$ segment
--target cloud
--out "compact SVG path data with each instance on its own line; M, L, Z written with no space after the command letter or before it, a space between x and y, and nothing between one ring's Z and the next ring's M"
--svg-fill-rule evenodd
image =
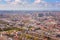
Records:
M11 3L12 0L3 0L7 3Z
M52 4L53 3L49 3L43 0L33 0L35 1L31 3L33 4L28 3L30 2L26 0L12 0L14 1L10 0L3 0L7 3L4 5L1 4L0 7L1 10L47 10L45 9L49 10L50 8L50 10L55 9L57 9L60 4L56 3Z
M14 3L18 3L16 4L21 3L23 2L20 0L15 0Z
M21 2L21 0L3 0L7 3L5 4L17 4Z
M17 4L21 2L20 0L14 0L14 1L10 3L12 4Z
M36 4L41 2L43 0L35 0L34 3L36 3Z
M29 3L28 0L12 0L14 1L10 0L5 0L7 4L12 4L17 5L21 4L19 5L24 4L28 4Z
M60 2L56 3L55 4L56 7L60 7Z

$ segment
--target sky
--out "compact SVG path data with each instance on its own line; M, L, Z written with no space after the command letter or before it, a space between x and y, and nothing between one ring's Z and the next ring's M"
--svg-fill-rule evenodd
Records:
M60 10L60 0L0 0L0 10Z

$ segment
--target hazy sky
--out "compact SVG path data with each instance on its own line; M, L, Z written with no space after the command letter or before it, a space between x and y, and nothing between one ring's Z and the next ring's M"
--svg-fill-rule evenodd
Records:
M0 0L0 10L60 10L60 0Z

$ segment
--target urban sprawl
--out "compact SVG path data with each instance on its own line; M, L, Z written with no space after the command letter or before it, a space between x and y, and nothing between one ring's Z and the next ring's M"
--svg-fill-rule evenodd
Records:
M4 12L4 13L0 12L0 40L60 40L60 12L58 11L58 12L53 11L52 13L51 11L43 11L43 12L19 12L19 13L16 12L16 13L15 12L13 13L13 12ZM4 14L4 13L6 13Z

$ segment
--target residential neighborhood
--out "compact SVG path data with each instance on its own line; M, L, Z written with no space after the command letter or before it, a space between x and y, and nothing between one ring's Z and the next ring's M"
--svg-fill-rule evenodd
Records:
M39 12L41 11L37 12L23 12L17 13L19 12L14 13L16 12L12 13L14 12L10 13L11 12L7 13L5 11L5 14L1 14L0 12L0 40L60 40L60 12L52 11L53 12L45 11Z

